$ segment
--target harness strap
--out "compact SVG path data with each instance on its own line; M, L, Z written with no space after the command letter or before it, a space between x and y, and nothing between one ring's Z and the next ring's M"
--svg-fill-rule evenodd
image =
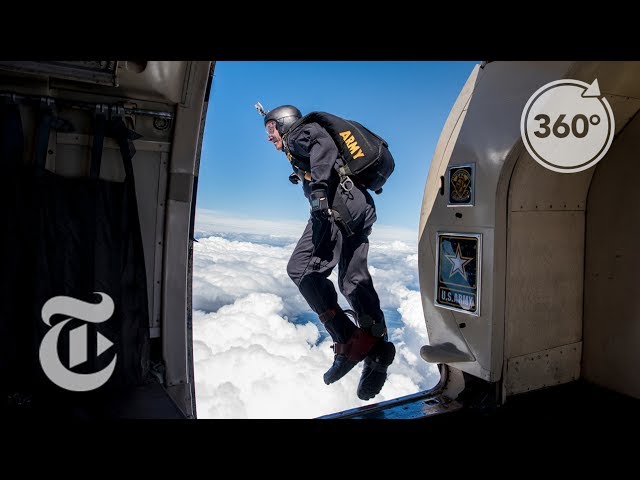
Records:
M103 147L106 125L106 116L103 114L96 114L94 122L94 131L91 155L91 159L90 174L91 178L99 178L102 157Z
M46 168L46 160L48 152L48 146L51 129L62 132L69 133L75 130L72 124L68 121L55 115L53 109L48 103L41 102L39 123L37 128L34 158L35 175L40 178L44 175Z
M40 112L40 121L37 129L34 162L36 176L43 176L45 172L46 160L53 113L51 109L47 107L43 107Z
M332 319L336 316L337 312L337 309L333 307L319 315L319 318L324 325L327 321L333 320Z
M350 360L358 362L364 359L374 346L380 339L373 336L364 330L359 328L351 336L347 342L343 344L339 343L334 343L331 348L333 349L335 355L344 354Z
M352 226L354 222L352 215L344 202L341 194L337 188L332 204L332 210L335 221L343 230L347 237L351 237L354 233Z
M19 106L13 102L8 104L0 104L0 159L3 163L2 168L6 168L12 170L17 169L22 166L24 149L24 139Z

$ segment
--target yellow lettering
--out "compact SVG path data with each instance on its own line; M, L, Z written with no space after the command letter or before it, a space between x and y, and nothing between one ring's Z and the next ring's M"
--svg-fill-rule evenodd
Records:
M347 139L351 134L351 132L349 131L345 131L338 134L344 139L342 140L346 141Z
M355 138L350 131L345 131L338 134L343 138L343 139L350 152L354 159L365 156L362 151L361 147L359 147Z

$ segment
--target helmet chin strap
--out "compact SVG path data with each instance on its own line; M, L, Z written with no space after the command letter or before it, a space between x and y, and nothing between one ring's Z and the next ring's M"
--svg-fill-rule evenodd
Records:
M293 160L293 158L288 148L286 139L289 132L288 132L281 136L281 138L283 147L283 151L287 156L290 162L294 161Z

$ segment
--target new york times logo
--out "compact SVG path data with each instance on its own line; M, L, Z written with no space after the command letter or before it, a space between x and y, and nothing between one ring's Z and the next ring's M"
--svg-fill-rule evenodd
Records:
M63 364L58 353L58 340L65 325L74 318L90 323L98 324L107 321L114 312L114 301L106 294L99 292L94 292L101 296L101 302L96 304L81 301L75 298L66 296L57 296L50 299L44 304L41 313L43 322L51 328L51 317L55 315L66 315L70 317L54 325L45 335L40 346L39 357L43 371L52 382L65 389L78 392L94 390L106 383L113 373L116 364L117 354L108 366L97 372L86 374L74 372L70 369L87 361L87 349L88 341L86 324L69 331L69 368ZM114 345L113 343L97 331L97 357Z

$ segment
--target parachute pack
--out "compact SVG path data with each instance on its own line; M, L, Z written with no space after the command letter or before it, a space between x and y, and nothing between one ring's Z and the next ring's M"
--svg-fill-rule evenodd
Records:
M390 152L386 141L359 123L352 120L348 120L325 112L311 112L300 119L295 125L314 122L325 128L334 141L346 165L338 168L343 188L349 190L348 182L356 183L378 194L382 192L382 187L393 172L395 167L394 159Z

